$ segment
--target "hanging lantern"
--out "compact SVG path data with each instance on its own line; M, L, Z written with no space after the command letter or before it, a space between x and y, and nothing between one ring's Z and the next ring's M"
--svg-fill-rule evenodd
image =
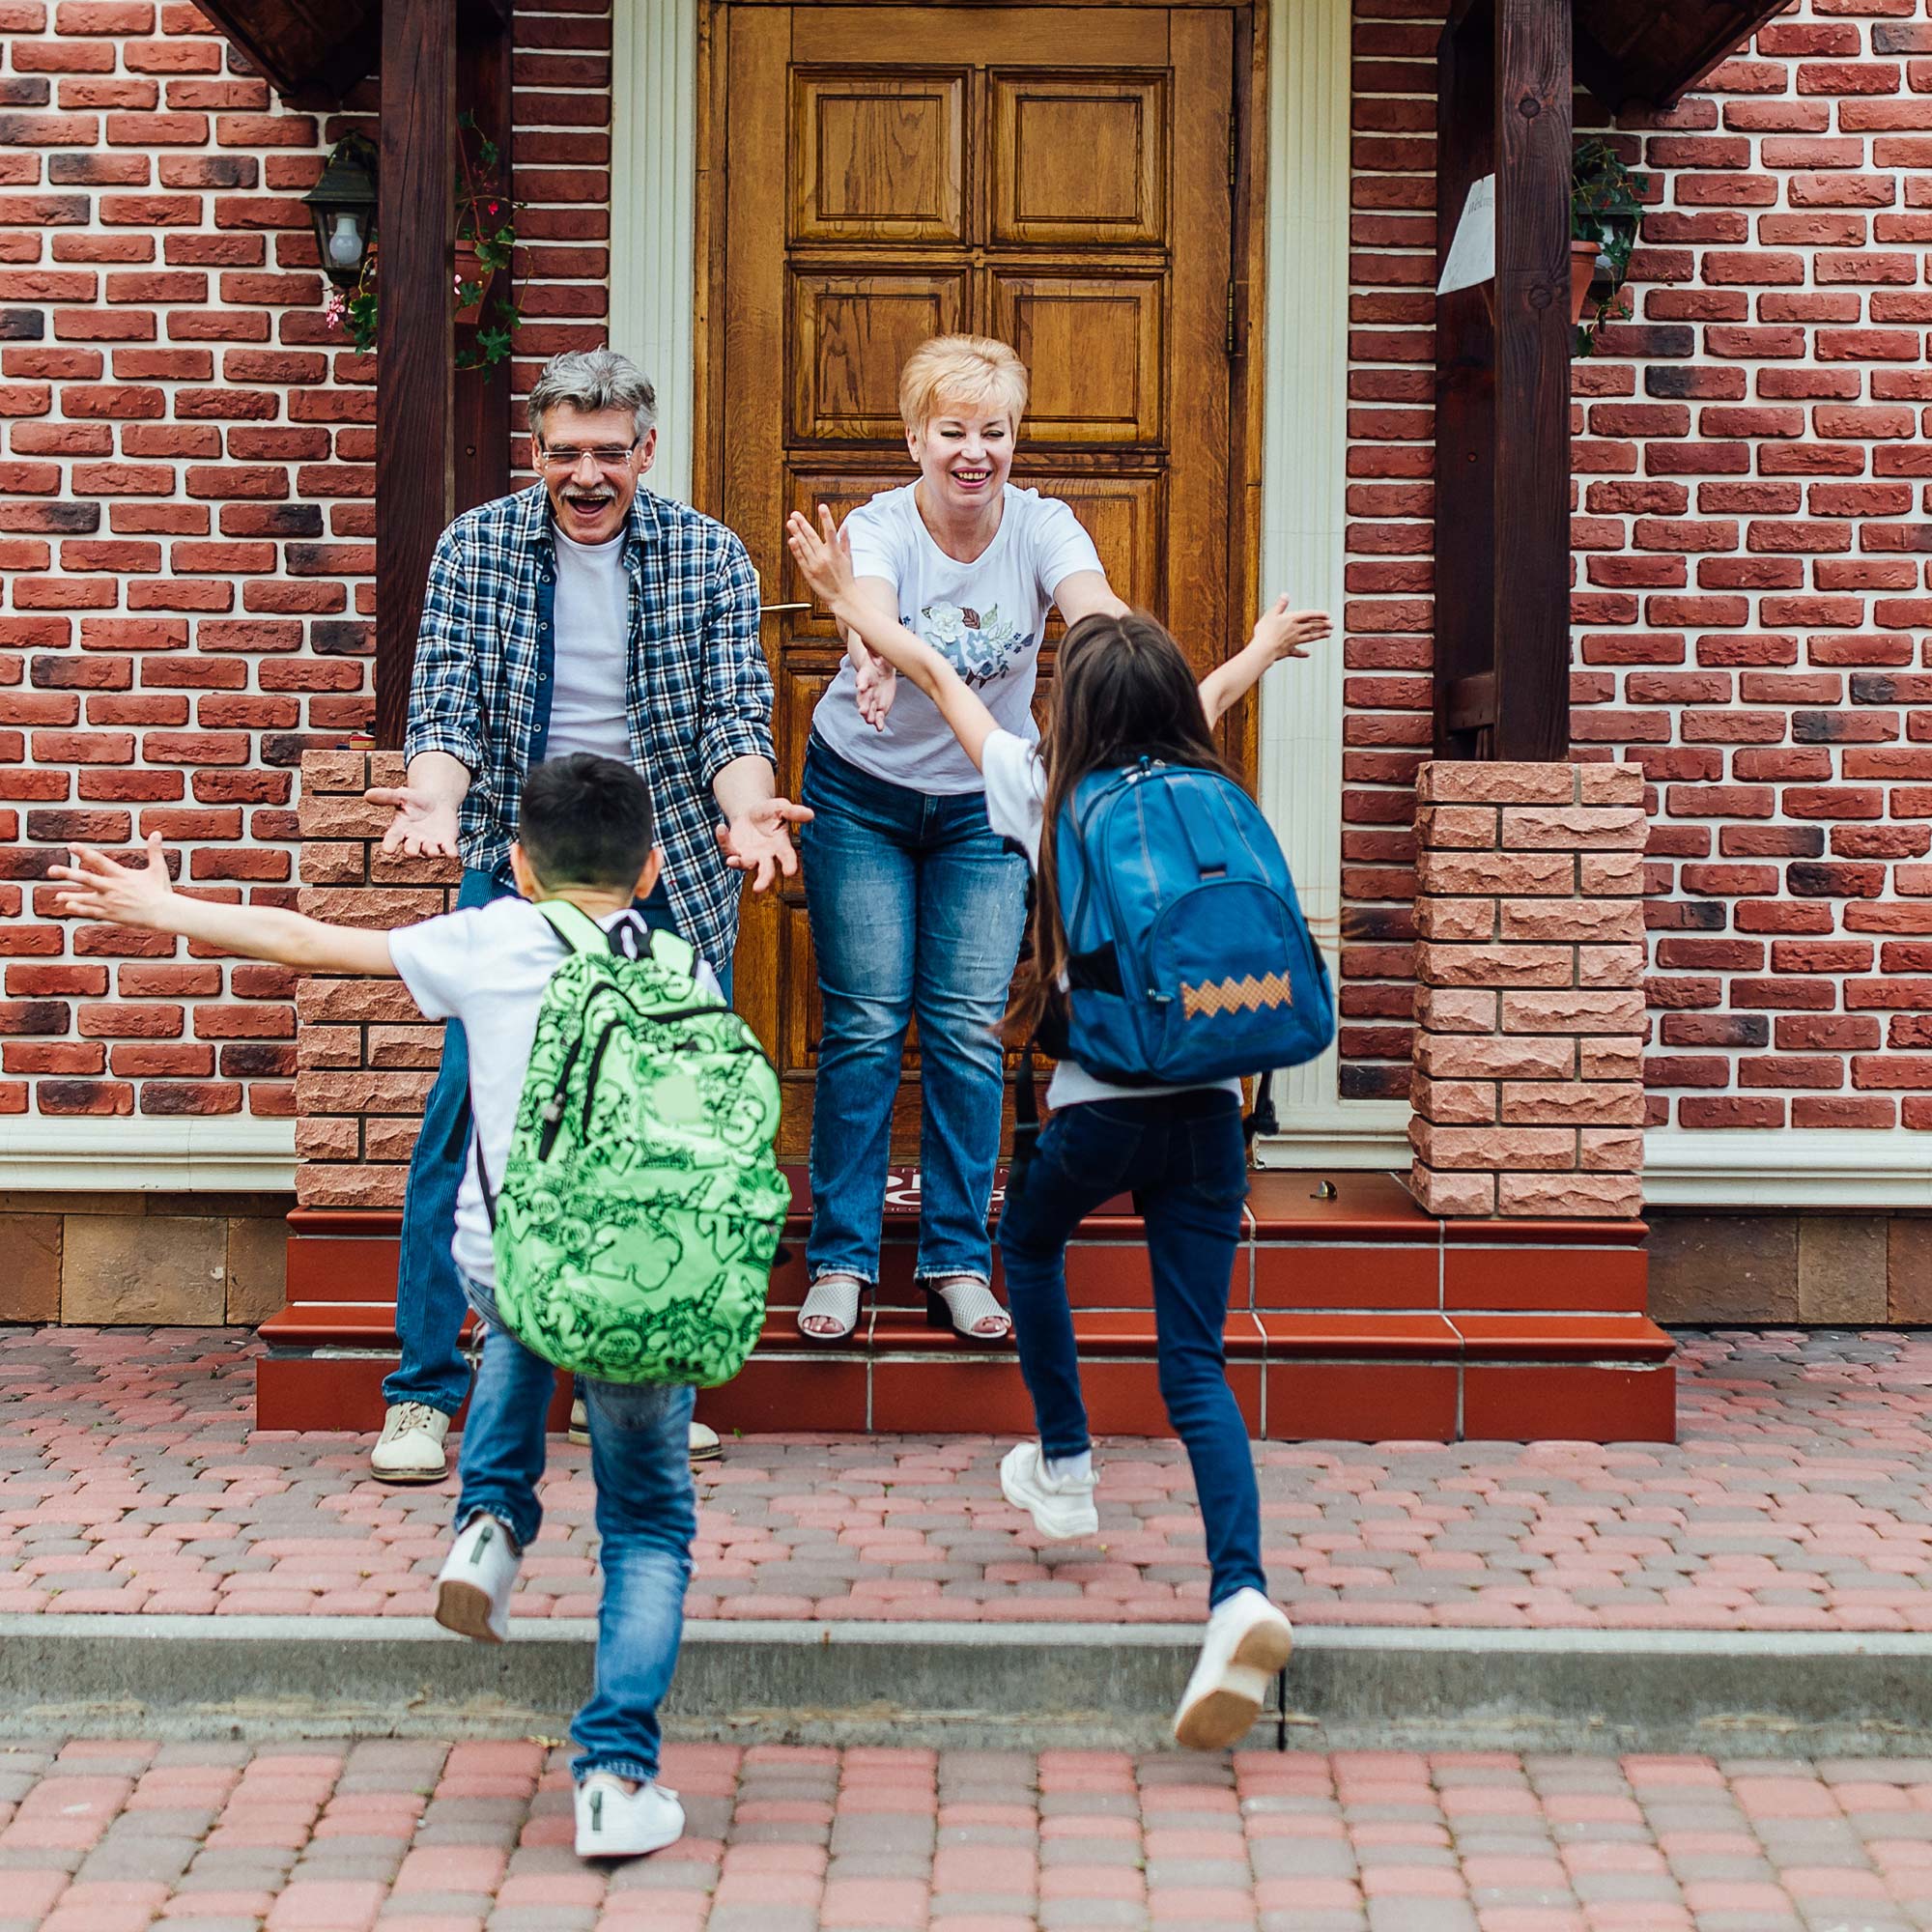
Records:
M302 199L312 214L322 270L338 286L351 289L359 283L375 226L377 206L374 144L364 135L351 133L336 145L318 183Z

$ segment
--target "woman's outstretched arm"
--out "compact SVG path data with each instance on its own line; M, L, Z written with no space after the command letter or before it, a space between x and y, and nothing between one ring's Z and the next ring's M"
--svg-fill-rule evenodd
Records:
M849 539L836 527L829 508L820 505L816 529L802 512L793 511L787 523L787 544L808 584L841 627L856 633L865 646L908 678L932 701L977 768L981 764L985 741L1001 727L983 702L969 689L947 661L874 601L861 593L852 567Z

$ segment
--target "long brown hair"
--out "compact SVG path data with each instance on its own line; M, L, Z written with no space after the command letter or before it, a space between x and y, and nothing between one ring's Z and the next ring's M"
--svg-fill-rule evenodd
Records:
M1236 778L1210 734L1193 673L1174 637L1151 615L1137 611L1122 616L1092 614L1070 627L1060 646L1040 753L1047 774L1035 907L1032 982L1017 989L1012 1018L1031 1029L1045 1010L1062 1003L1060 980L1067 966L1068 947L1057 881L1056 834L1061 812L1080 781L1093 772L1129 767L1144 758L1201 768Z

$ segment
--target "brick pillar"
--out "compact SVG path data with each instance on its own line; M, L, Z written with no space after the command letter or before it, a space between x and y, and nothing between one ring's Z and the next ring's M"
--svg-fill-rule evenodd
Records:
M426 1022L400 981L310 977L298 984L297 1180L298 1205L307 1208L399 1208L421 1111L441 1053L441 1026ZM383 859L378 846L392 813L362 800L368 786L401 783L404 760L398 753L311 752L303 756L300 806L300 910L332 922L386 929L442 912L452 904L461 868L449 861Z
M1417 786L1417 997L1411 1098L1412 1192L1429 1212L1457 1216L1634 1217L1642 1207L1643 859L1647 828L1642 772L1630 764L1435 762L1422 766Z

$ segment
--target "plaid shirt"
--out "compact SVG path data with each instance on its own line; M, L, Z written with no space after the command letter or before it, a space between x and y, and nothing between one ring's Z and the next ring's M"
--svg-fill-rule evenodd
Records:
M665 885L680 932L712 961L727 965L735 943L741 882L717 850L712 780L731 760L755 753L771 759L772 680L758 641L759 582L741 540L715 520L639 488L621 539L630 590L630 666L626 715L633 762L650 784L665 859ZM432 560L413 674L406 755L436 750L456 757L472 775L459 822L465 865L494 872L508 857L525 775L547 738L554 680L556 546L547 492L540 484L464 513L441 535Z

